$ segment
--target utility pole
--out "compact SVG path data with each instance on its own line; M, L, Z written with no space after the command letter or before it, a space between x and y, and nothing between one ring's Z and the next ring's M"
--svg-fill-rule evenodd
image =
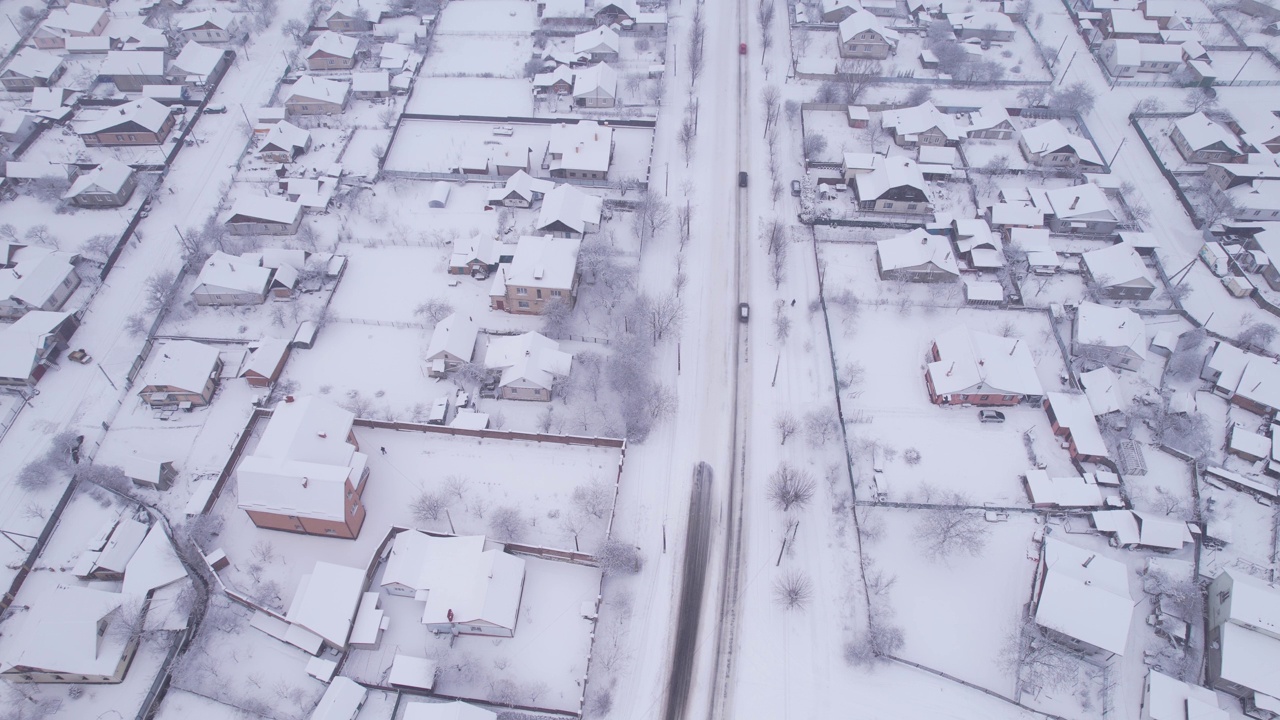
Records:
M1249 55L1239 69L1229 84L1234 84L1242 72L1245 67L1253 57L1253 52L1254 51L1250 50Z
M1127 137L1123 137L1120 144L1119 144L1108 165L1113 166L1118 155L1127 140Z
M1056 80L1054 84L1060 82L1065 79L1066 74L1074 60L1078 52L1073 52L1073 54L1064 68L1062 75Z

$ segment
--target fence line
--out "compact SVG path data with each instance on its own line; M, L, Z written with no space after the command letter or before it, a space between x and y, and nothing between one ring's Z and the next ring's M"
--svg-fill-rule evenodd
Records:
M9 588L0 600L0 613L8 610L28 575L34 567L39 556L43 551L52 534L60 522L61 515L78 486L79 481L74 474L52 511L49 518L23 563L19 568L17 573Z

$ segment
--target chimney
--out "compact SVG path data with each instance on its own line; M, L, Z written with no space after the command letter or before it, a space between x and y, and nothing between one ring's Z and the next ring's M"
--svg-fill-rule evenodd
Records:
M1080 198L1078 195L1074 197L1069 209L1072 210L1076 209Z
M1011 348L1009 355L1012 356L1016 350L1019 340L1015 340L1015 342Z
M285 400L286 403L290 403L294 402L295 399L293 395L286 395Z
M1082 567L1087 568L1095 558L1095 555L1090 555L1088 559L1087 559L1082 563ZM1088 583L1088 581L1085 582Z
M923 245L927 245L928 241L928 237L927 233L921 236L921 244Z
M307 488L309 483L309 479L308 478L304 476L302 479L302 483L301 483L303 488Z
M949 377L952 375L952 371L954 370L954 360L946 373L946 376Z
M327 438L327 433L322 431L317 433L318 437L323 438Z

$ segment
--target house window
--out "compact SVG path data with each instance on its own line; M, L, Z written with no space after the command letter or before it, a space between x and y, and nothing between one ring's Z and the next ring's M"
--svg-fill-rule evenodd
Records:
M359 503L353 504L350 508L350 514L354 517L357 513L360 508Z
M125 136L122 134L117 134L115 137L116 141L122 142L125 140Z
M516 288L516 294L519 296L523 296L527 295L527 289L522 287L518 287L520 288Z
M474 632L479 633L483 631L481 627L473 626L470 627L471 631Z
M559 298L563 296L563 292L560 290L550 290L551 297L555 298ZM1273 217L1275 214L1273 212Z
M330 528L326 528L323 532L327 535L336 535L336 531L334 529Z
M517 301L517 307L526 309L530 307L529 302L521 300L522 301Z
M537 388L533 389L533 393L535 397L541 396L543 394L543 390L541 389L535 389Z
M919 204L915 203L909 203L907 207L908 210L911 211L917 210Z
M889 201L885 201L883 205L884 209L891 209L894 207L894 203Z
M982 401L988 401L989 399L989 395L983 395L979 396L979 400Z
M542 290L537 288L536 293L536 297L539 299L543 299Z

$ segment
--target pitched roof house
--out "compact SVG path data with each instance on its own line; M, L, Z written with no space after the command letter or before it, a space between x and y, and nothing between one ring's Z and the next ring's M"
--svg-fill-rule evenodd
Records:
M1047 190L1033 190L1032 195L1036 204L1045 214L1046 221L1053 232L1067 234L1085 234L1108 235L1115 231L1119 224L1119 219L1111 209L1110 204L1103 190L1094 183Z
M312 137L309 131L286 121L279 121L271 126L258 150L258 154L265 162L276 163L289 163L310 149Z
M938 336L934 341L926 369L926 378L931 400L936 404L969 404L981 406L1007 406L1027 402L1040 402L1044 392L1027 344L1018 339L1002 337L972 330L964 326L956 326Z
M65 70L63 59L55 54L29 48L21 48L0 74L0 82L7 91L14 92L30 91L35 88L50 86L60 78Z
M491 308L517 314L541 314L551 301L575 302L579 277L577 263L581 240L574 238L562 238L525 236L518 241L511 264L500 264L490 295Z
M0 273L0 319L15 319L34 311L56 311L61 309L82 281L74 267L75 254L53 250L37 246L27 246L10 251L10 262L0 263L5 270Z
M168 107L150 98L145 98L107 109L97 118L80 123L75 129L86 146L160 145L164 143L175 123L174 117Z
M348 99L350 83L309 76L307 75L300 78L284 95L284 101L287 113L293 115L341 114L345 109Z
M1185 160L1196 163L1231 162L1244 155L1243 145L1239 138L1226 127L1214 121L1202 112L1197 112L1174 121L1170 136L1174 145Z
M361 453L352 428L355 415L322 398L307 396L278 403L265 431L251 455L242 458L236 471L239 504L257 527L352 539L358 536L365 517L361 496L369 475L367 454Z
M1105 166L1101 157L1092 143L1086 139L1073 134L1059 121L1055 119L1022 130L1019 142L1020 149L1025 159L1030 163L1049 167L1078 168L1086 172L1102 170Z
M221 76L228 64L228 56L220 49L205 46L193 41L188 41L178 55L170 64L166 76L176 83L189 85L195 87L202 87L214 82Z
M485 358L486 367L502 370L498 386L498 398L550 402L556 379L570 375L572 363L572 355L559 349L558 343L535 332L512 336L495 337L491 339Z
M78 326L78 321L72 313L62 312L30 311L10 325L0 325L0 385L26 387L34 386L49 367L50 358L64 348Z
M603 198L588 193L573 185L561 184L548 191L544 197L538 218L535 223L535 230L541 234L567 238L580 238L587 233L596 230L600 222L603 204Z
M60 49L66 47L68 38L92 37L100 37L110 21L110 17L106 9L78 3L71 3L65 9L51 10L41 25L37 27L31 37L33 44L39 49Z
M1035 621L1057 641L1082 652L1104 655L1123 655L1126 649L1135 604L1129 589L1128 571L1123 563L1050 536L1044 539L1033 592L1032 603Z
M98 70L98 76L100 80L114 83L120 92L141 92L143 86L165 84L165 54L159 51L114 51L108 51Z
M1273 671L1280 663L1280 589L1234 568L1221 572L1210 584L1207 595L1208 631L1205 641L1205 662L1208 685L1242 699L1246 708L1276 707L1275 699L1280 698L1280 675Z
M956 146L965 133L956 125L953 117L938 110L929 100L918 106L894 110L886 110L882 115L882 124L884 128L893 131L896 143L900 146L924 145L929 146Z
M174 340L158 344L151 351L138 395L151 407L196 407L208 405L214 394L223 363L218 348L187 340Z
M127 597L121 593L76 586L57 585L31 600L31 610L22 623L8 631L0 644L0 676L14 682L67 682L103 684L123 682L138 644L136 634L107 631L121 621L120 609Z
M346 649L358 607L361 600L366 580L363 570L318 560L311 573L303 574L286 615L295 637L286 639L294 644L313 647L318 651L321 646L327 646L339 651Z
M429 376L442 377L459 366L472 361L478 335L478 326L471 318L459 313L453 313L437 323L432 333L424 358L428 366Z
M300 226L303 214L303 207L301 203L278 197L266 196L246 196L236 200L224 223L231 233L239 235L294 235Z
M541 199L556 186L552 181L534 178L523 170L519 170L508 178L503 186L489 191L488 204L492 206L499 206L529 208L537 201Z
M251 260L215 251L203 265L191 295L196 303L203 306L227 306L260 304L265 301L268 286L271 280L272 271Z
M97 207L118 207L127 203L136 187L136 175L131 167L108 157L94 168L76 177L68 191L62 196L78 207L92 208Z
M1108 247L1083 253L1082 258L1085 270L1103 297L1115 300L1145 300L1150 298L1155 289L1155 284L1137 251L1130 245L1123 242Z
M1044 406L1055 435L1062 436L1067 441L1069 454L1078 461L1095 461L1108 458L1108 450L1087 397L1082 394L1074 395L1057 392L1049 392L1045 395Z
M886 158L875 154L871 172L854 176L853 184L860 210L867 212L881 212L922 215L932 213L932 208L927 185L917 162L908 158L899 157Z
M487 543L483 536L435 537L412 529L396 534L383 574L383 587L389 594L412 597L425 601L421 622L432 632L503 637L514 637L518 619L525 578L525 562L522 558L506 553L501 545Z
M864 9L859 9L840 21L837 30L838 49L841 57L848 58L887 59L891 53L895 52L901 36L897 31L885 27L878 17Z
M1071 354L1121 370L1137 370L1147 358L1147 328L1138 314L1126 307L1110 307L1092 302L1082 302L1075 312L1075 323L1071 329Z
M576 70L574 74L573 95L575 107L603 108L614 107L617 99L617 71L605 62Z
M287 339L265 338L249 345L249 355L239 373L238 377L245 379L251 387L270 387L278 378L289 355L290 343Z
M319 71L328 70L349 69L355 66L358 45L358 41L354 38L331 31L324 31L314 40L304 54L309 69Z
M224 43L230 41L235 18L230 11L223 8L216 9L180 16L178 24L179 35L183 40L204 43Z
M563 123L552 128L548 144L547 159L543 162L548 165L550 177L557 178L601 180L607 179L613 152L613 128L594 121L582 120L574 124Z
M592 62L611 61L617 61L619 56L620 40L618 33L608 26L601 26L573 37L573 51L575 55L588 56Z
M959 269L949 240L944 236L931 234L920 228L896 237L877 241L877 270L881 279L920 282L949 282L959 277Z

